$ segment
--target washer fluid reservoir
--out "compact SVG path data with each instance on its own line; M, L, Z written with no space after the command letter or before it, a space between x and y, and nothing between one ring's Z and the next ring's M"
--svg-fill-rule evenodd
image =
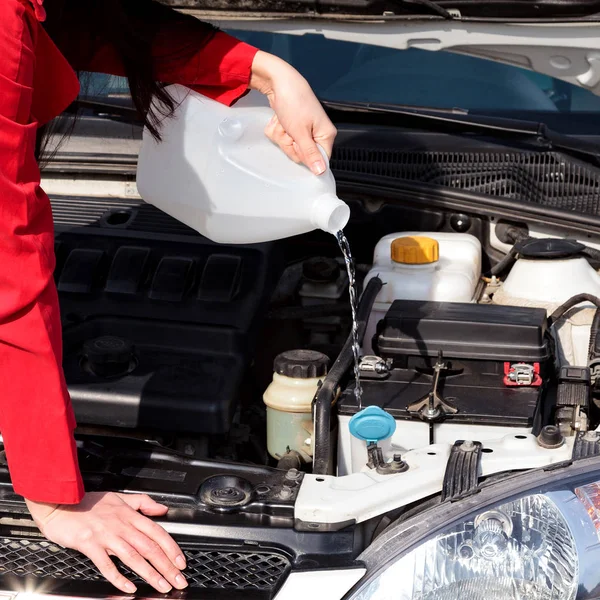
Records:
M441 232L403 232L385 236L377 243L374 253L373 265L365 280L365 286L372 277L379 276L384 285L375 302L366 330L363 346L363 354L374 354L372 343L378 323L386 314L394 300L412 300L458 302L471 302L475 300L476 291L481 274L481 246L478 239L468 234Z

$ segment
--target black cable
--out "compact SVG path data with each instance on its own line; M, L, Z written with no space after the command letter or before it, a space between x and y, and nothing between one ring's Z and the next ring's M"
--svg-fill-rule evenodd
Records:
M340 382L351 365L354 358L353 353L353 338L350 334L338 356L318 390L313 403L314 425L314 443L313 474L328 474L330 459L330 442L331 410ZM359 343L363 341L366 325L376 298L384 284L379 277L373 277L365 288L357 310L358 333Z
M600 328L600 311L598 308L595 313L594 318L592 322L590 333L590 338L588 352L588 359L591 360L597 358L599 354L596 349L596 344L598 336L598 332Z
M484 276L488 277L497 276L503 273L507 269L513 265L516 260L517 254L515 247L516 243L529 239L533 239L521 229L517 227L507 227L504 233L507 238L512 241L513 245L505 257L504 257L495 265Z
M556 321L565 316L566 313L579 304L583 302L589 302L594 304L598 308L600 308L600 298L591 294L583 293L571 298L556 309L549 318L548 322L551 327Z
M517 252L514 245L509 251L507 255L504 257L490 269L488 273L485 274L486 277L497 276L501 274L510 267L516 262L516 258Z

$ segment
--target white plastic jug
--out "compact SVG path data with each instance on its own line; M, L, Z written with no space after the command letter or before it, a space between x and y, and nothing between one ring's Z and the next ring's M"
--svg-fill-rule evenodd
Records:
M259 243L301 234L318 228L334 234L345 226L349 218L349 207L337 197L335 180L329 168L322 176L315 176L307 167L295 163L264 135L264 128L274 114L263 95L253 91L230 108L181 86L169 86L167 90L175 100L177 107L172 118L164 120L161 130L162 141L157 143L148 132L144 131L137 173L137 185L142 198L215 242L228 243Z

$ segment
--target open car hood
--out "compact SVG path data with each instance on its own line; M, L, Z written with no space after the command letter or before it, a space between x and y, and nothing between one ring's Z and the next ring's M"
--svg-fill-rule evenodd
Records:
M568 18L577 19L598 17L600 10L600 0L495 0L491 1L469 0L439 0L435 1L423 0L160 0L165 4L178 8L211 11L215 10L239 13L285 14L303 16L356 16L366 18L404 18L408 16L422 16L450 18L489 19L557 19Z
M488 2L465 0L457 2L438 1L434 6L450 12L450 19L438 14L421 0L378 1L362 0L327 0L317 2L310 0L162 0L167 4L186 10L223 28L262 31L300 35L319 34L331 39L362 43L402 50L412 48L459 53L520 67L565 81L600 95L600 1L582 0L557 0L534 2L527 0Z
M433 22L414 21L348 22L329 20L324 21L280 19L244 19L226 23L228 27L244 30L258 30L300 35L317 33L331 39L369 44L402 50L414 48L433 51L448 51L509 64L566 81L600 95L600 23L559 23L547 24L531 23Z

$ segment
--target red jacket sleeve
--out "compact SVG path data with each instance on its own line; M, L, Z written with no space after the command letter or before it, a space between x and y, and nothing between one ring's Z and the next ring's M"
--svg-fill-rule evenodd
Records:
M38 24L31 9L17 0L1 0L0 5L0 158L0 426L15 492L32 500L61 503L78 503L84 494L78 467L76 447L73 435L75 421L62 371L61 328L57 295L53 280L54 258L53 224L49 200L40 187L40 175L34 154L37 124L31 115Z
M181 84L229 106L247 91L251 73L251 67L257 49L190 16L184 15L150 1L143 20L135 24L152 38L151 45L153 76L155 80L168 84ZM69 36L59 45L75 70L107 73L122 76L126 75L120 52L110 40L101 39L93 35L87 35L82 27L74 23L69 29Z

